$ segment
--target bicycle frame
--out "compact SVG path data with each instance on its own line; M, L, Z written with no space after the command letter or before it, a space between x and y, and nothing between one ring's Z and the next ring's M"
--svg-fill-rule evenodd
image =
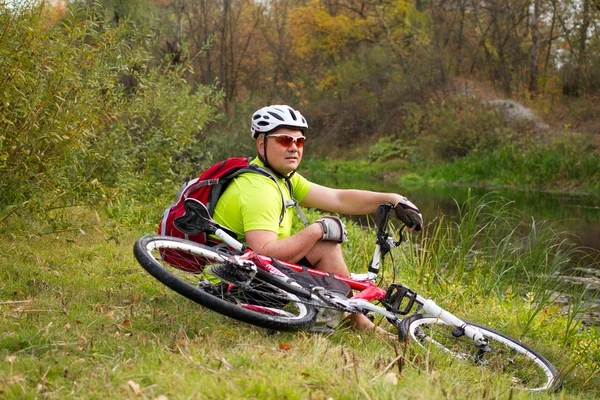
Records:
M389 215L394 206L387 202L378 207L377 213L380 220L377 233L376 247L367 273L361 274L351 274L350 278L335 275L335 278L345 282L354 290L359 291L350 298L336 298L336 306L344 308L346 312L363 313L374 312L385 317L392 323L396 325L401 321L400 315L404 316L410 312L416 303L425 313L440 319L447 324L458 328L463 334L472 339L479 348L487 345L488 341L478 330L437 305L433 300L424 298L403 285L392 284L386 292L373 283L378 278L381 261L390 250L398 246L402 240L402 228L400 232L400 239L397 243L387 231L389 223ZM257 254L248 249L241 243L221 229L212 221L216 228L214 232L218 236L227 244L237 250L244 253L240 259L253 261L256 266L264 269L272 275L286 276L270 263L272 258ZM278 261L286 266L300 273L304 267L291 263ZM328 273L308 267L308 272L314 275L325 275ZM316 292L311 297L313 301L323 302ZM387 307L377 306L371 301L379 301ZM402 310L399 306L406 300L408 304Z

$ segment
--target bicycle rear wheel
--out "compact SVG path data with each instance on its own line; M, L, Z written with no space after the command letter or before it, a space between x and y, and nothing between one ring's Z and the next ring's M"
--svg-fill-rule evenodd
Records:
M516 387L533 391L543 391L559 388L562 383L557 369L545 358L521 342L506 335L480 324L464 321L466 323L478 329L489 341L488 349L476 349L475 342L436 317L426 315L416 314L401 321L399 328L400 335L406 342L412 342L429 351L431 355L438 355L449 356L468 361L479 367L488 369L495 373L500 373L511 378L512 384Z
M268 329L283 331L295 331L309 328L315 323L316 313L313 307L304 303L295 295L286 290L284 283L280 284L265 272L260 270L250 280L239 285L224 282L211 271L211 267L226 266L227 254L220 253L204 245L178 238L162 236L145 236L135 243L134 254L140 265L150 274L166 286L185 297L209 309L238 320Z

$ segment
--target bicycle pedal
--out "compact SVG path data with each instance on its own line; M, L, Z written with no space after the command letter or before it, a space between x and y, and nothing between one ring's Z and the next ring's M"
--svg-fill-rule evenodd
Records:
M382 303L386 308L387 310L396 314L405 315L409 313L415 304L417 293L405 286L400 284L392 284L388 289ZM402 302L406 303L404 306Z

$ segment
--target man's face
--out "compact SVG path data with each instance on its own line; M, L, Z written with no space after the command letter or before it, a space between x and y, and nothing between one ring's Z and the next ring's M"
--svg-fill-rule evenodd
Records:
M297 169L302 158L303 148L298 148L297 143L293 141L288 147L277 142L275 135L287 135L296 138L303 137L302 131L286 128L281 128L272 132L265 136L261 135L257 141L257 150L264 158L264 146L263 141L266 140L267 159L270 167L282 175L286 175Z

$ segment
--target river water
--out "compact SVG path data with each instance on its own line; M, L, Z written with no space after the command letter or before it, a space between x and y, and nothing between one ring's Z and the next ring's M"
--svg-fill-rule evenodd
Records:
M401 185L379 177L318 174L305 174L311 181L327 186L339 188L352 188L399 193L407 197L419 207L426 221L430 221L442 214L447 217L457 218L459 214L458 205L463 205L469 196L478 198L492 192L507 199L527 221L548 221L555 231L565 233L578 249L579 258L574 260L570 271L563 271L561 278L577 290L588 288L586 297L592 308L582 317L589 323L600 326L600 299L595 295L600 289L600 194L575 194L525 190L514 190L459 186L425 186ZM571 299L562 293L557 303L563 303L565 308Z
M380 177L374 177L320 174L307 174L308 178L313 182L328 186L340 188L352 188L400 193L407 197L420 208L425 220L431 220L443 213L446 216L455 217L459 214L457 204L461 205L470 197L480 198L488 193L493 192L511 201L514 208L520 212L526 220L549 221L556 230L571 233L570 238L579 246L583 247L584 252L596 258L600 255L600 194L571 194L564 192L559 193L547 191L515 190L462 186L420 186L396 184Z
M478 198L492 192L509 200L514 208L528 221L548 221L556 232L564 232L579 250L577 254L581 257L573 261L572 268L562 273L560 277L577 292L585 290L584 302L588 305L581 317L587 324L600 326L600 297L596 296L600 288L600 194L573 194L566 192L497 189L489 188L461 186L427 186L401 185L377 176L359 176L320 174L305 174L312 182L331 187L361 189L399 193L407 197L420 208L425 221L430 221L441 215L452 218L458 218L460 205L464 204L470 196ZM563 305L563 309L567 310L573 298L564 293L557 293L556 303Z

